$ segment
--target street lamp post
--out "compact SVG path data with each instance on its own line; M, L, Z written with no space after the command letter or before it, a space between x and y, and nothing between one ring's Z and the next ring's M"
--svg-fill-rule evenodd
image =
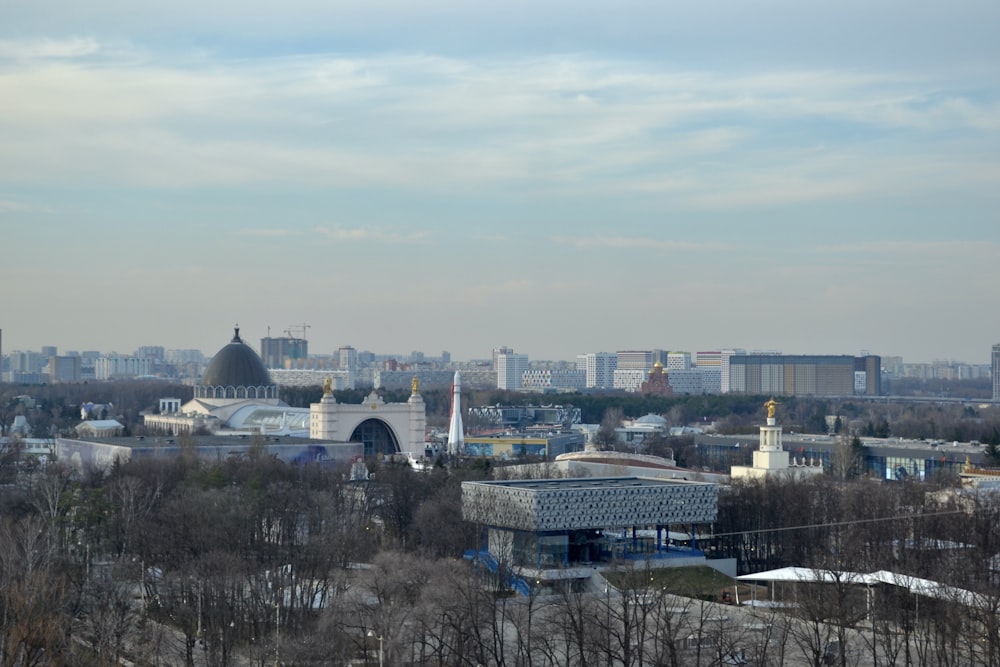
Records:
M378 653L378 661L379 667L384 667L383 656L383 639L384 639L382 635L376 635L373 630L369 630L366 635L369 637L377 638L379 646Z
M610 667L612 663L611 648L610 601L610 587L609 583L606 579L604 585L606 600L606 637L607 665Z

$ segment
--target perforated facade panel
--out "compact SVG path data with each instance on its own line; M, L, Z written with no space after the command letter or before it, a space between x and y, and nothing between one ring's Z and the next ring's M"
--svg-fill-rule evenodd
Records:
M462 486L463 518L483 525L535 532L664 525L675 523L706 523L716 520L718 486L713 484L630 477L489 482L464 482Z

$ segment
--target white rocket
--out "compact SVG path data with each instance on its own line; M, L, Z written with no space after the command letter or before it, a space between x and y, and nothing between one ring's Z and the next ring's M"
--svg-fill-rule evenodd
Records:
M464 449L464 432L461 414L461 387L460 372L456 371L454 375L452 390L452 396L451 415L448 436L448 451L449 455L457 455L462 453Z

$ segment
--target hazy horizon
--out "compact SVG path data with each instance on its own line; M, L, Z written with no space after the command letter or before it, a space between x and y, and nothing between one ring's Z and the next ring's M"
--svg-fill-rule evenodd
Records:
M0 28L0 204L3 349L132 351L141 345L199 349L210 356L227 342L237 321L247 343L307 323L310 351L323 354L344 344L381 353L450 352L455 360L488 358L493 347L506 344L534 359L570 360L580 353L629 349L776 349L788 354L878 354L920 363L943 359L985 364L1000 336L1000 81L999 4L983 1L936 4L842 2L824 6L782 1L754 3L569 3L473 5L453 1L352 3L292 0L279 6L178 2L156 8L109 0L80 5L10 1Z

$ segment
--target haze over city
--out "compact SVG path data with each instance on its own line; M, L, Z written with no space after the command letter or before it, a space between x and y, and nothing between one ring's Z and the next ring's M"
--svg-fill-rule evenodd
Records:
M117 1L43 4L16 0L6 3L0 28L0 225L3 236L3 349L133 350L141 344L217 351L238 321L248 342L307 322L311 352L332 351L341 345L388 352L449 350L455 359L486 358L494 345L508 345L534 359L570 359L583 352L653 347L692 350L733 346L798 353L900 355L915 362L947 357L983 364L1000 338L1000 227L997 217L1000 176L1000 5L994 2L803 5L799 3L544 3L328 3L298 0L265 7L225 2L141 6Z

